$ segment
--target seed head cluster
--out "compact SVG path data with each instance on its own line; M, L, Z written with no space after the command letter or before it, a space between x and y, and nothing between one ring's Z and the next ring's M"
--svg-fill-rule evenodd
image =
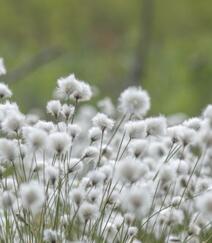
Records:
M0 242L27 242L38 243L47 242L51 243L64 242L131 243L172 242L191 243L211 242L212 224L212 105L208 105L199 117L183 119L176 116L171 119L162 115L151 117L146 117L150 107L150 98L146 90L140 87L130 87L121 93L115 106L109 97L98 102L97 107L82 103L90 100L92 96L92 88L85 82L77 79L73 73L67 77L60 78L57 82L54 98L48 102L46 108L47 112L45 121L36 115L25 115L19 109L17 104L11 101L12 93L6 84L0 82L0 127L1 131L0 150ZM6 74L6 70L2 59L0 59L0 75Z

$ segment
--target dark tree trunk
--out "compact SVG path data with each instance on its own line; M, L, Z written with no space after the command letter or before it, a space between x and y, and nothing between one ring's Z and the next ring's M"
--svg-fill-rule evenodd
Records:
M135 51L135 55L130 72L129 82L135 85L139 85L140 81L141 83L143 79L144 78L147 67L148 58L152 36L153 28L154 7L154 0L143 0L143 3L141 7L140 26L140 30L138 43L137 47Z

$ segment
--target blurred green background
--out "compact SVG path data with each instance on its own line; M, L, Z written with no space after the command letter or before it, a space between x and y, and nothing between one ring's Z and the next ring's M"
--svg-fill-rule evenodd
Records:
M4 57L8 72L1 80L7 82L15 93L14 98L25 112L35 107L43 107L50 98L58 78L74 72L79 79L85 80L99 88L99 95L94 99L99 99L104 96L111 96L114 100L122 89L130 85L140 84L150 93L152 100L152 114L162 113L167 114L178 112L184 112L190 115L198 115L207 103L212 103L212 0L109 0L105 1L93 0L0 0L0 56Z

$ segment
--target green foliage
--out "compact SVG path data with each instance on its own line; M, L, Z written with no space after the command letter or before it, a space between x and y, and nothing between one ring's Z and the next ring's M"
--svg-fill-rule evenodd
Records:
M15 99L21 104L24 111L37 107L43 106L51 96L57 78L73 72L81 79L87 80L94 85L98 85L101 91L99 98L105 95L116 96L122 88L131 84L130 80L126 81L132 65L141 30L141 16L142 1L131 1L115 0L102 1L94 0L90 1L74 0L43 0L1 0L0 17L0 53L5 59L9 72L28 62L34 55L50 46L58 46L65 49L65 54L31 73L19 81L10 84L15 94ZM212 60L211 29L210 22L212 21L211 8L212 4L210 0L198 1L199 0L177 1L164 0L160 1L154 0L154 9L152 37L147 68L145 77L141 80L141 84L149 91L152 98L152 114L158 114L160 105L160 112L167 114L181 111L191 115L198 114L207 103L212 103L211 88Z

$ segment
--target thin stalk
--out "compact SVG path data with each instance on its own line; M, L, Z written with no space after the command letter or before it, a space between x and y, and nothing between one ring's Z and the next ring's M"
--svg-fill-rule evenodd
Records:
M121 141L119 145L116 157L115 161L118 161L119 156L123 142L126 134L126 131L124 131Z
M122 152L118 160L121 160L129 145L132 139L130 137Z
M74 112L71 120L71 124L73 124L76 114L78 105L78 99L75 99Z
M181 196L178 206L178 209L180 207L181 203L186 192L189 184L193 175L198 164L200 160L200 158L199 156L196 162L190 175L185 188Z
M106 147L109 146L112 141L118 130L122 124L126 117L126 114L124 114L120 120L112 134L112 135L108 141L106 145Z
M82 234L81 239L82 241L83 239L85 234L86 228L88 221L89 220L86 220L84 225Z
M155 174L154 178L153 176L153 181L155 181L155 180L159 174L161 169L163 165L169 161L179 150L181 147L181 145L178 146L176 145L175 149L172 145L171 147L166 158L160 167ZM173 151L172 149L173 147Z
M105 129L102 130L101 139L99 152L99 156L98 161L96 167L99 167L101 161L102 153L103 142L104 134Z

